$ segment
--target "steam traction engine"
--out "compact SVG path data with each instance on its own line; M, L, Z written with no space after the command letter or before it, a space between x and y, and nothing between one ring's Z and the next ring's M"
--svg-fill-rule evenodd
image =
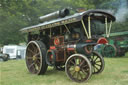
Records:
M120 57L125 55L126 52L128 52L128 31L123 31L125 32L119 32L111 33L109 38L108 41L108 45L101 45L98 50L97 48L96 51L97 51L103 55L103 56L108 57L119 57L120 55Z
M21 29L22 32L27 32L28 34L28 43L26 51L26 64L29 71L30 72L34 74L45 74L46 71L48 66L52 66L56 68L57 69L61 70L65 69L65 71L68 77L72 80L77 82L81 82L86 81L90 78L92 74L97 74L102 72L104 68L104 60L100 54L94 51L93 52L94 47L98 44L106 44L108 43L107 39L100 35L104 34L104 30L106 30L106 34L108 38L110 33L109 31L111 27L112 22L115 21L115 17L110 14L109 13L98 10L91 10L79 13L70 16L66 16L70 13L68 9L64 9L59 11L40 17L40 24L34 26L28 27ZM110 25L109 29L107 26L110 24Z

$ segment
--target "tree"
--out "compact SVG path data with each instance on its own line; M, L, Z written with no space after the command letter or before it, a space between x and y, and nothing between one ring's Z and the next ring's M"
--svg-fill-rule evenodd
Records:
M24 34L23 34L19 31L20 29L25 27L34 25L39 23L38 21L38 17L64 8L66 7L72 9L71 14L75 13L77 8L82 8L80 7L87 9L85 10L92 9L96 9L94 8L103 9L109 9L114 10L114 12L115 14L118 10L119 5L121 0L86 0L0 0L0 44L17 44L21 42L25 42L25 39ZM127 27L126 27L128 23L128 15L126 15L126 21L122 23L120 22L114 24L113 27L116 27L113 29L115 32L117 25L118 27L118 29L123 30L123 29L127 30ZM127 4L128 2L128 0L127 0ZM128 6L127 7L128 9Z

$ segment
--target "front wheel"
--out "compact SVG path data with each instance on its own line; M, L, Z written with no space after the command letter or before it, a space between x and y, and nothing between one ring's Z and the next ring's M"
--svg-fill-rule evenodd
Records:
M104 64L104 59L98 52L94 51L94 53L93 51L90 57L90 61L92 65L93 69L93 74L97 74L101 73L104 69L105 63Z
M92 69L90 61L87 59L88 58L81 54L74 54L70 56L67 60L65 66L65 71L68 77L72 80L76 82L80 82L87 81L90 77L92 73Z
M47 65L45 61L46 53L46 48L44 44L40 41L30 41L27 46L26 53L26 64L29 71L30 72L34 74L39 74L37 75L41 74L44 74L45 73L47 69Z
M105 47L104 47L102 52L103 56L108 57L115 57L117 52L117 50L115 46L113 45L105 45Z

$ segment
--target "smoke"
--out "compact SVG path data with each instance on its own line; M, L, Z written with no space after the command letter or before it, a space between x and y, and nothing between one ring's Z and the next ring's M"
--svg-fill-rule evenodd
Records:
M127 0L120 0L120 4L117 11L115 15L116 17L116 21L119 22L124 22L126 20L126 16L128 13L128 4Z

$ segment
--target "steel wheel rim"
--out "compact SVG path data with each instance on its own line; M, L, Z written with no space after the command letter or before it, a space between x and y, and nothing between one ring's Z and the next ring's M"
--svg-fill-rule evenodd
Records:
M42 66L42 56L41 51L39 45L34 41L32 41L28 43L26 53L26 61L27 67L29 71L30 72L34 74L39 74Z
M80 55L76 55L78 54L71 56L67 61L65 65L65 70L67 75L70 79L74 81L79 82L87 81L90 77L92 73L91 65L89 61L85 61L88 59L84 56L84 58L82 54L81 56L83 57L80 57ZM76 70L77 68L78 65L78 69L79 71ZM80 70L79 68L80 66ZM74 62L76 63L73 63Z
M96 52L93 52L91 56L91 63L93 67L93 74L97 74L102 72L104 69L104 64L105 66L104 61L104 60L102 56Z

